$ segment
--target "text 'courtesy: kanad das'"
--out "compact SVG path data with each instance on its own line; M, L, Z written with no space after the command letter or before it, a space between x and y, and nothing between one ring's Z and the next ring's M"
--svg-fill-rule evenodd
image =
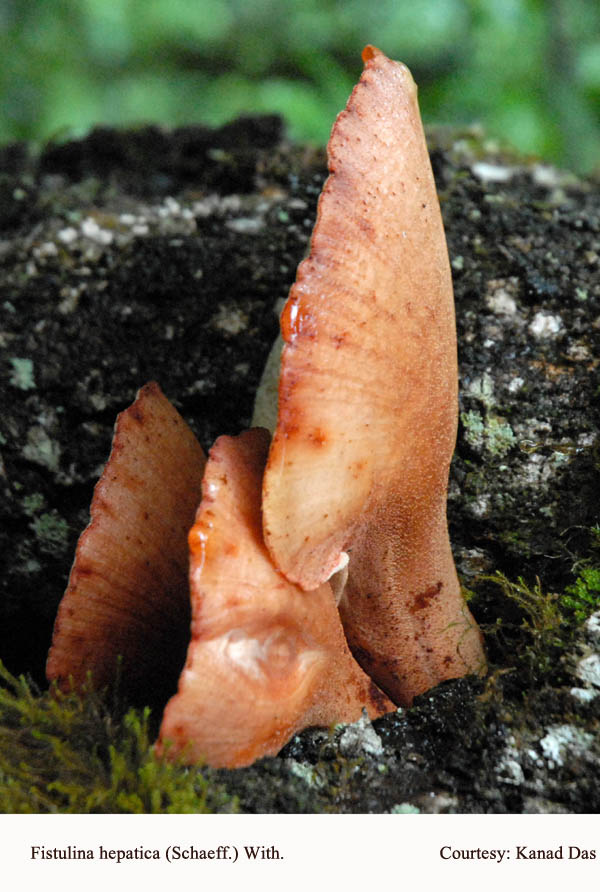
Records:
M41 845L31 845L30 850L30 860L52 860L56 861L85 860L108 861L118 863L136 861L157 861L164 860L170 863L180 861L219 861L234 863L238 861L271 861L283 860L283 854L273 845L248 845L240 847L222 844L212 848L203 848L192 845L177 845L173 844L160 849L139 846L125 849L110 848L100 845L95 848L82 848L70 845L65 847L48 847Z
M596 859L596 850L575 845L561 845L555 848L536 848L525 845L519 845L512 848L460 848L449 845L443 845L439 852L440 858L445 861L489 861L499 864L511 860L544 861L550 860L563 861L586 860L590 861Z

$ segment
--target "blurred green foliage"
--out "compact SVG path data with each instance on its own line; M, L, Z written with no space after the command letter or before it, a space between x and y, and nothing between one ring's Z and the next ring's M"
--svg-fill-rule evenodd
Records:
M489 133L518 147L582 171L600 166L600 0L0 0L0 141L58 138L81 134L95 123L126 125L155 122L173 125L196 122L221 123L241 112L278 111L286 116L292 137L325 143L332 122L361 71L360 51L365 43L374 43L390 56L407 62L419 84L424 121L456 125L481 121Z

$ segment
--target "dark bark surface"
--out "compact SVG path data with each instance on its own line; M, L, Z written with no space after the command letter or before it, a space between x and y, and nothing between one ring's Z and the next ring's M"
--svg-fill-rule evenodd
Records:
M600 479L600 187L544 165L504 155L474 132L429 134L454 275L459 342L461 421L448 498L451 535L461 579L474 594L471 608L486 630L491 667L488 679L453 681L420 698L414 706L368 726L300 734L281 755L229 778L247 810L426 811L596 811L600 806L598 729L600 640L593 622L584 627L559 610L562 595L585 567L598 566ZM84 140L46 148L35 157L21 146L0 149L0 512L0 658L12 672L27 672L41 685L57 605L64 589L78 535L85 526L94 484L108 455L114 419L146 381L156 380L208 448L219 433L236 433L249 425L255 389L278 326L275 306L287 293L310 238L317 200L326 173L324 152L287 144L277 118L248 118L216 131L191 127L167 133L154 127L134 132L96 131ZM510 583L486 579L500 570Z

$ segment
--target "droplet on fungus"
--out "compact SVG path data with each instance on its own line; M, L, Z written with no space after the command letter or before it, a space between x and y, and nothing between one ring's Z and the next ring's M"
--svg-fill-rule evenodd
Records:
M278 418L263 484L263 519L265 540L276 567L291 581L311 593L331 574L343 550L351 553L347 580L340 606L348 641L365 669L396 703L405 704L441 680L480 670L485 666L480 634L462 599L449 544L446 519L447 482L457 425L457 359L452 282L442 221L418 107L416 87L407 68L370 46L362 53L366 69L334 125L328 146L329 176L321 195L309 255L301 264L281 319L285 344L281 359ZM315 448L314 431L327 431L327 448ZM421 598L423 610L412 609Z
M186 664L179 681L179 690L165 708L158 749L191 762L202 760L215 767L236 767L246 765L263 756L276 754L293 734L305 727L359 719L364 707L372 718L394 708L353 660L347 646L331 589L327 582L308 594L289 582L275 570L263 542L261 522L261 483L270 440L267 430L255 428L236 437L220 437L210 451L203 486L203 498L190 534L190 583L192 603L192 634ZM237 547L234 554L228 546L234 541Z
M189 639L189 609L187 535L200 499L205 456L192 431L154 382L140 389L133 404L117 417L111 455L93 494L90 523L79 539L68 586L60 604L47 663L47 677L63 690L82 687L90 676L94 689L117 688L132 702L142 705L162 705L175 688Z

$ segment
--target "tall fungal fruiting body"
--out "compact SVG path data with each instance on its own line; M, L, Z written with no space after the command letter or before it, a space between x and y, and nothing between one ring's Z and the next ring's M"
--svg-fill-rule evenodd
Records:
M395 702L403 704L441 680L480 670L484 662L480 634L463 602L449 544L446 519L446 490L457 425L457 358L452 283L441 216L418 108L416 87L407 68L368 46L363 53L365 69L344 110L336 119L328 146L330 175L321 195L309 256L301 263L280 323L284 340L279 386L279 414L263 484L264 537L275 564L287 578L310 593L328 578L344 550L350 554L348 580L340 606L348 641L359 662Z
M110 458L93 494L90 523L80 537L67 589L59 608L47 665L47 676L64 690L85 685L89 674L95 688L113 687L118 678L118 689L139 705L163 704L176 685L189 639L189 602L187 537L201 494L201 483L206 459L192 431L162 393L156 383L141 388L134 403L118 416Z
M261 756L276 754L293 733L305 727L359 719L363 706L374 717L394 708L357 665L348 649L330 585L326 582L314 591L306 593L277 573L264 546L261 524L261 486L270 437L266 430L254 429L235 437L220 437L210 452L203 485L203 498L189 537L191 556L192 633L187 662L180 679L179 690L166 707L161 728L160 748L191 761L202 759L214 766L238 767L249 764Z

